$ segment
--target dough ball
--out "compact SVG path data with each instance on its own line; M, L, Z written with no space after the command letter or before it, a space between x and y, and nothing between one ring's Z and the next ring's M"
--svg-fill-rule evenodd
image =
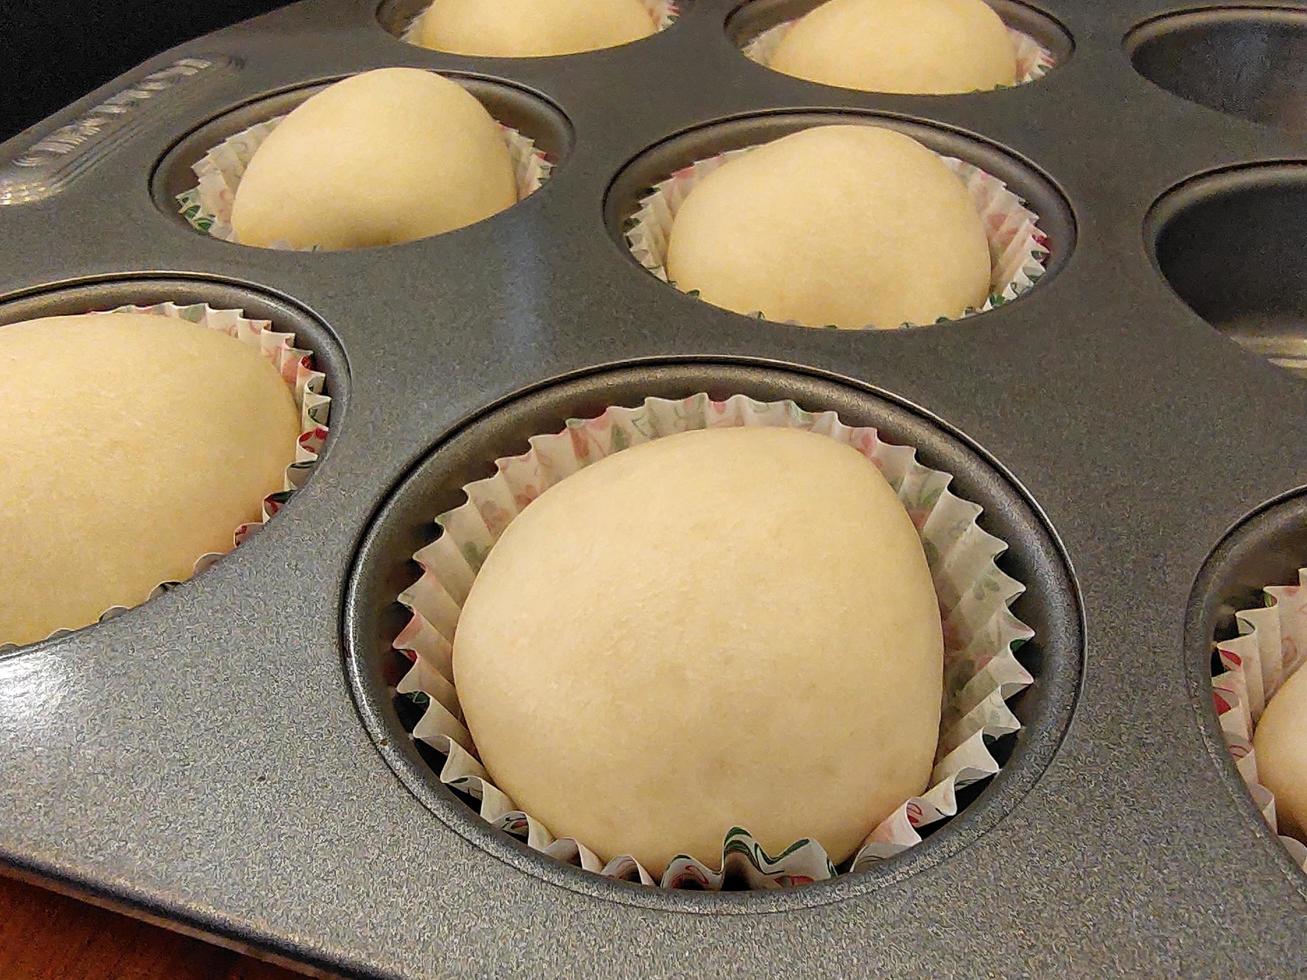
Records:
M1281 686L1265 709L1255 731L1253 743L1256 755L1259 779L1275 796L1277 821L1281 833L1295 837L1307 844L1307 668L1300 668Z
M299 426L294 396L273 365L254 348L207 327L153 314L56 316L0 327L0 550L0 643L26 643L42 639L57 629L91 625L108 607L139 605L161 581L188 579L201 554L230 552L238 525L260 519L262 497L283 488L284 469L293 461Z
M1016 51L1007 29L996 13L983 0L829 0L796 22L773 53L769 67L785 74L835 86L873 92L920 94L966 93L1016 83Z
M422 18L417 35L418 44L429 49L473 56L529 57L569 54L612 47L647 37L655 32L655 24L641 0L436 0Z
M667 273L681 290L695 290L709 303L745 314L761 311L767 319L811 326L895 328L906 322L925 324L981 306L988 296L991 271L988 245L982 222L963 183L933 152L905 135L878 126L836 125L805 129L731 160L692 189L675 218L668 246Z
M475 580L456 631L453 659L458 695L471 733L494 782L556 835L574 836L606 859L630 853L656 874L683 851L716 867L729 828L743 825L773 854L805 835L819 839L836 862L850 855L879 821L928 784L938 737L942 688L942 625L926 561L914 526L880 471L860 453L820 434L773 428L701 430L662 438L606 458L554 485L510 524Z
M288 115L257 149L235 192L232 221L239 243L267 247L286 242L295 248L350 249L401 243L461 228L506 209L517 201L514 169L501 129L481 104L458 84L431 72L410 68L385 68L346 78L311 97Z

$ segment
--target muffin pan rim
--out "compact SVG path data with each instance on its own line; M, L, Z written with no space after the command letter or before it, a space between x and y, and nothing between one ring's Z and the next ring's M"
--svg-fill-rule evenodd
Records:
M656 279L638 261L625 237L625 228L651 186L686 165L738 147L759 145L819 125L846 124L882 126L914 137L939 154L963 159L1000 179L1039 216L1039 231L1048 237L1048 250L1042 275L1020 295L996 307L938 323L915 324L901 329L956 328L1019 302L1051 282L1072 259L1078 240L1079 220L1069 198L1049 174L1018 153L958 127L906 113L872 109L791 107L782 109L765 109L712 118L668 135L648 145L616 168L603 193L602 222L625 261L642 276ZM708 303L718 314L795 329L826 329L787 323L733 311ZM697 302L707 303L662 281L663 286ZM768 135L738 138L760 128ZM866 328L851 333L876 333Z
M1307 200L1307 153L1301 159L1287 158L1255 161L1243 164L1217 168L1194 174L1164 190L1146 210L1141 226L1143 244L1151 270L1171 297L1201 325L1231 343L1244 345L1223 327L1207 319L1176 287L1159 256L1161 240L1173 222L1229 196L1286 186L1296 187ZM1270 358L1255 351L1248 351L1254 356ZM1277 370L1292 370L1278 365Z
M495 403L448 432L391 485L360 536L343 595L341 621L344 668L355 707L376 748L407 788L445 825L497 859L573 892L620 903L690 914L760 914L822 906L862 896L944 861L989 831L1019 805L1057 755L1073 718L1084 675L1084 615L1078 582L1060 538L1035 500L993 456L947 423L885 390L801 365L768 363L756 358L672 357L604 364L560 378L541 382ZM538 854L508 835L490 827L440 783L434 771L418 755L368 660L384 613L366 608L363 566L384 562L375 553L403 498L416 495L413 485L442 470L442 460L470 439L486 441L485 430L502 416L548 410L548 416L574 414L571 410L553 411L560 403L593 401L586 392L621 387L625 393L611 404L630 404L637 389L665 395L668 386L688 393L708 387L725 393L757 391L760 384L778 389L807 385L866 406L867 415L889 417L891 426L933 433L933 444L915 443L929 459L942 445L959 459L970 457L985 474L983 482L1012 496L1003 503L966 492L961 494L985 508L984 525L1014 506L1025 510L1026 533L1045 550L1030 561L1057 567L1036 582L1017 577L1027 588L1018 603L1037 603L1061 611L1050 615L1059 629L1031 641L1041 655L1063 659L1037 673L1034 687L1024 695L1035 698L1044 729L1027 722L1016 738L1021 743L972 803L923 842L869 870L799 887L770 891L702 893L654 888L604 878ZM1059 598L1037 592L1047 577L1065 582L1067 594ZM732 380L707 383L705 371L726 372ZM955 486L972 478L954 469ZM1005 537L1013 560L1020 545ZM504 452L496 451L483 460L483 468ZM412 566L405 555L399 564Z
M1250 825L1251 834L1273 855L1288 880L1307 899L1307 875L1298 868L1261 815L1233 761L1224 740L1212 698L1212 660L1219 610L1212 606L1228 594L1219 587L1221 576L1231 574L1233 566L1250 550L1267 546L1289 524L1300 524L1307 515L1307 483L1261 503L1239 519L1213 547L1195 577L1184 615L1185 670L1193 693L1194 720L1221 781ZM1295 584L1291 581L1273 581L1261 585ZM1307 552L1298 563L1307 569Z
M217 309L240 309L255 319L271 319L274 328L295 334L296 343L312 351L315 367L326 375L325 387L332 399L331 430L306 481L271 519L298 514L304 502L296 500L328 461L343 429L349 403L350 371L348 356L335 330L317 314L294 299L254 285L215 275L140 272L115 275L76 276L0 296L0 329L9 324L44 317L111 309L125 305L147 305L151 302L207 303ZM102 620L32 642L0 649L0 662L53 649L69 637L85 634L101 625ZM202 588L212 565L232 561L253 543L247 542L230 550L209 566L168 588L169 592ZM112 619L129 616L153 602L157 595L117 612Z
M983 0L999 17L1007 28L1021 30L1054 55L1055 63L1044 75L1029 82L987 91L960 93L900 93L928 99L947 99L965 95L1000 96L1025 84L1036 84L1074 58L1076 43L1072 32L1050 12L1024 0ZM792 8L795 16L800 17L821 5L826 0L739 0L727 14L722 27L728 41L746 61L753 61L744 54L743 47L766 30L792 19L789 11L777 17L768 9L750 13L749 8ZM824 88L854 93L864 91L806 79L795 79ZM774 71L766 65L757 64L763 70ZM889 93L864 92L868 95Z
M292 110L331 85L363 72L344 72L275 88L217 111L171 140L158 155L148 175L149 197L159 212L182 230L231 248L254 249L259 247L219 240L194 228L182 216L174 194L196 185L191 165L227 137ZM543 127L555 149L548 149L531 133L519 130L537 141L537 146L549 155L555 171L566 163L577 141L574 125L564 110L548 95L511 79L464 69L425 66L417 68L455 81L479 101L497 122L505 124L484 102L483 92L499 90ZM411 241L360 249L313 252L314 256L362 253L401 248L461 231L457 229ZM502 211L472 223L477 226L526 203L548 189L546 185ZM269 112L269 103L278 106Z
M401 44L437 55L450 55L475 61L532 62L553 62L622 49L657 39L660 35L676 28L690 9L694 7L696 0L671 0L679 10L676 17L664 28L648 36L620 44L559 55L465 55L431 49L405 41L402 36L408 25L431 4L432 0L416 0L416 4L408 0L373 0L372 22L383 34ZM411 13L402 13L403 20L397 20L403 9L411 5L417 8Z
M1200 2L1155 13L1137 21L1124 32L1121 39L1121 49L1129 66L1137 76L1156 89L1187 105L1256 127L1287 132L1284 127L1275 122L1261 120L1245 114L1215 107L1176 92L1155 80L1137 66L1136 54L1150 43L1160 40L1175 29L1182 30L1191 27L1236 26L1242 23L1272 23L1287 24L1307 37L1307 7L1297 6L1287 0L1225 0L1225 2L1204 3Z

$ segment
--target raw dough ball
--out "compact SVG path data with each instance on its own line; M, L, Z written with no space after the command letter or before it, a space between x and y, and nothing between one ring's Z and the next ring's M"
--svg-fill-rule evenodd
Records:
M667 272L681 290L697 290L704 301L741 313L761 312L769 320L815 326L895 328L906 322L925 324L983 304L990 290L990 257L983 225L964 185L933 152L905 135L880 127L841 125L810 128L753 150L725 164L692 189L675 218L668 247Z
M918 94L962 93L1015 84L1016 51L1004 23L983 0L829 0L796 22L775 50L768 66L777 71L813 81L863 91Z
M436 0L421 19L417 36L420 46L440 51L477 56L528 57L568 54L617 46L652 35L656 26L641 0Z
M837 862L848 856L887 814L927 786L937 742L942 690L942 633L937 601L917 532L883 475L857 451L819 434L775 428L731 428L676 434L620 452L558 482L511 523L477 576L457 627L453 658L458 695L471 733L494 782L556 835L572 835L606 859L629 852L657 875L682 851L717 867L724 836L734 825L744 826L773 854L804 836L816 837Z
M1255 731L1253 744L1256 755L1259 780L1275 795L1277 821L1281 833L1295 837L1307 844L1307 668L1300 668L1281 686L1265 709Z
M296 248L349 249L401 243L457 229L508 208L517 201L515 174L501 129L479 102L459 85L432 72L409 68L384 68L339 81L298 106L273 131L255 153L236 190L232 220L238 242L267 247L284 243Z
M0 644L35 642L57 629L91 625L110 607L139 605L160 582L190 578L195 561L205 553L231 551L237 526L260 519L262 497L283 488L284 469L293 461L299 426L294 397L274 366L254 348L208 327L144 313L51 317L0 327L0 570Z

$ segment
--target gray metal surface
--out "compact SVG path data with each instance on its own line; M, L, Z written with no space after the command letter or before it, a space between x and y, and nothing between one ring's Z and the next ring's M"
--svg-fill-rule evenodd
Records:
M380 27L374 2L313 0L178 48L143 67L142 74L182 58L223 55L237 63L173 102L162 92L122 141L47 199L0 208L0 298L0 322L39 311L35 293L72 282L137 275L202 277L288 299L328 326L344 354L333 370L333 394L347 394L325 461L308 485L252 542L183 586L110 622L0 658L0 859L12 867L143 912L335 971L383 974L666 975L1301 974L1307 885L1247 803L1235 771L1214 747L1214 722L1201 675L1201 645L1237 576L1200 572L1209 554L1246 515L1307 483L1303 383L1210 327L1170 288L1151 253L1150 208L1170 189L1210 170L1307 158L1307 136L1218 113L1170 94L1132 71L1122 40L1138 23L1177 8L1163 2L1037 3L1067 30L1075 53L1042 81L1007 91L950 97L883 96L837 90L777 75L742 59L725 32L735 0L696 0L670 30L632 46L557 59L468 59L409 48ZM1050 757L973 806L956 830L877 869L864 885L813 885L770 907L752 895L657 897L534 861L424 804L387 763L360 717L345 668L345 591L363 536L392 489L431 452L510 397L609 365L682 359L774 365L886 395L885 404L936 427L1042 514L1071 583L1049 608L1080 607L1084 667L1073 712L1060 738L1032 731ZM881 333L807 330L736 317L677 293L636 266L612 236L604 206L617 173L648 148L687 129L752 111L851 109L908 117L991 144L1047 181L1068 203L1076 239L1057 272L1017 302L960 323ZM568 118L559 169L541 192L499 216L451 234L394 248L321 254L257 251L206 239L160 208L168 153L200 125L260 97L390 63L484 75L538 94ZM6 159L104 99L136 72L0 148Z

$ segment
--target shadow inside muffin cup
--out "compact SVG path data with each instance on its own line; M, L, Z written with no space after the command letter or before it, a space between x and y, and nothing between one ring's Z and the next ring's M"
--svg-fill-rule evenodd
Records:
M1126 35L1124 46L1133 67L1142 77L1178 97L1225 114L1300 134L1307 133L1307 8L1268 4L1255 6L1218 6L1170 13L1145 21Z
M695 171L710 169L725 155L769 143L796 132L817 126L854 124L882 127L907 135L945 159L959 162L951 167L967 184L972 200L985 217L985 231L991 251L991 294L981 309L969 309L957 318L940 317L935 323L966 318L1019 299L1058 272L1074 246L1075 226L1070 206L1047 177L993 145L942 127L904 118L854 110L780 111L733 117L685 131L647 149L626 164L613 180L605 196L605 219L610 235L637 265L667 283L665 256L672 221ZM751 318L768 319L760 311Z
M1154 266L1182 301L1212 328L1299 378L1307 378L1307 277L1300 272L1307 250L1307 223L1300 218L1307 206L1307 162L1240 167L1198 176L1166 192L1146 215L1144 234Z
M1008 705L1024 729L1019 737L1001 736L986 746L1002 770L992 780L975 782L957 793L957 805L968 812L952 821L922 827L925 843L906 848L927 863L965 840L969 830L989 825L1014 800L1013 787L1032 782L1055 747L1073 703L1080 670L1079 615L1066 569L1035 518L979 458L937 429L879 398L792 372L737 365L670 365L613 370L556 385L490 413L432 453L393 493L367 534L352 574L345 607L346 660L359 709L380 750L410 788L441 817L480 846L542 876L588 890L615 887L615 880L595 875L576 876L583 857L568 847L550 858L522 846L512 836L532 830L528 821L505 812L494 828L482 820L480 776L451 764L426 720L432 701L414 702L413 664L391 646L411 624L395 598L421 575L411 556L436 540L434 516L463 502L465 484L495 473L494 459L523 451L530 435L558 431L568 417L594 417L611 405L640 405L648 395L679 399L699 391L723 399L740 392L759 403L794 399L806 409L836 411L841 421L876 427L889 441L918 448L923 462L952 474L957 493L985 509L980 522L1012 546L999 560L1003 570L1028 586L1011 609L1035 630L1035 639L1020 649L1020 663L1034 678L1034 685L1013 695ZM904 859L901 842L852 874L841 874L819 887L869 887L881 878L880 870ZM751 876L736 870L707 883L690 874L675 882L680 888L748 888ZM786 879L784 870L771 886L803 883L805 874ZM605 870L629 878L641 877L628 865ZM530 834L547 851L551 838ZM436 685L441 698L450 690Z
M160 211L198 233L220 237L225 229L214 224L212 213L202 206L196 193L200 180L195 168L212 169L205 159L220 147L233 147L248 142L241 134L249 134L255 141L248 149L249 155L277 122L308 99L348 75L259 97L209 120L187 134L167 150L155 168L151 180L152 198ZM506 82L458 72L439 72L471 93L504 131L510 154L515 154L514 163L520 201L539 187L570 152L573 140L572 126L561 110L537 94ZM229 161L231 153L220 152L219 157Z
M1036 81L1071 58L1074 47L1070 34L1051 16L1016 0L985 0L1007 27L1018 55L1017 85ZM749 59L765 67L771 54L790 25L823 4L827 0L747 0L732 13L726 23L727 38ZM933 93L921 93L934 97L949 97Z

